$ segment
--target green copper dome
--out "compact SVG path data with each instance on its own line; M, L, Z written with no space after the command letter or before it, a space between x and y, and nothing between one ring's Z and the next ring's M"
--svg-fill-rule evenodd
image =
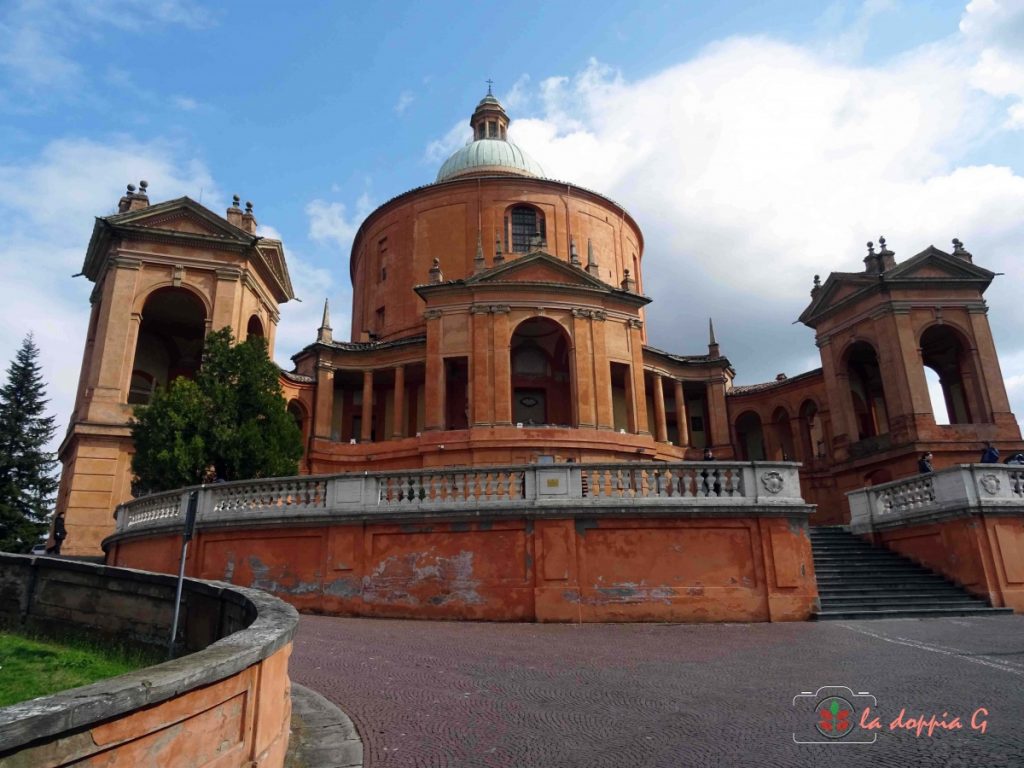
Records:
M506 140L489 138L475 140L458 150L445 161L438 173L436 180L438 182L473 173L504 173L527 176L544 176L544 172L540 165L516 145Z

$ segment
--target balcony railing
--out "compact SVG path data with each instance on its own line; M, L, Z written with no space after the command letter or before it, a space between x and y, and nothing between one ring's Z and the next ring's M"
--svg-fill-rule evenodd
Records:
M436 516L451 513L491 514L557 513L581 509L642 513L646 510L719 508L721 515L785 513L788 507L806 515L810 509L801 498L797 463L740 462L717 462L571 464L432 469L326 476L304 476L223 483L156 494L122 504L116 509L117 534L180 526L185 517L189 491L199 490L198 522L212 524L242 523L251 520L375 518L422 513Z
M958 466L931 473L864 488L847 493L851 510L851 528L857 533L930 521L952 515L976 512L1024 512L1024 465L972 464Z

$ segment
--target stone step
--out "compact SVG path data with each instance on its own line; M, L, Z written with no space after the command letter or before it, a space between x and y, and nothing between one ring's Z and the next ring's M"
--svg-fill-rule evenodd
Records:
M1013 612L1011 608L999 608L983 607L971 608L953 607L951 608L913 608L870 610L848 610L844 609L823 611L814 614L815 620L842 620L892 618L912 618L999 615Z
M902 606L911 606L923 604L933 606L974 605L985 605L983 601L968 595L938 595L923 593L906 593L897 595L857 595L841 596L831 595L820 599L823 608L889 606L897 607Z

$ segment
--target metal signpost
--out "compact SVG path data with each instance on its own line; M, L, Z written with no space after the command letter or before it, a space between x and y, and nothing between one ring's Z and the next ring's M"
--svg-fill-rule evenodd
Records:
M174 654L175 640L178 629L182 593L188 543L193 536L198 506L199 490L193 490L189 492L183 537L176 591L174 614L168 648L168 658L173 658Z

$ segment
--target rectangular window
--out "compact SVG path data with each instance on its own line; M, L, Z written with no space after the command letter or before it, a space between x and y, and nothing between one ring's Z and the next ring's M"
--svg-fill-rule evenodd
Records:
M386 278L386 272L388 252L388 237L383 237L378 242L378 246L377 253L378 259L377 263L379 267L380 280L383 282Z
M378 307L375 314L375 329L378 334L382 332L385 324L385 307Z

